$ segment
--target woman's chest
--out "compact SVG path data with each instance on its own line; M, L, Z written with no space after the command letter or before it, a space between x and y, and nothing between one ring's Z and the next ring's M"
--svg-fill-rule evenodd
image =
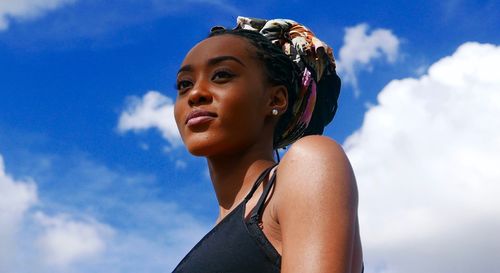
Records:
M213 229L190 251L173 272L175 273L186 272L193 272L220 273L224 272L243 273L257 272L268 273L275 273L280 272L281 257L267 241L257 222L245 222L243 212L244 206L239 206L227 216Z

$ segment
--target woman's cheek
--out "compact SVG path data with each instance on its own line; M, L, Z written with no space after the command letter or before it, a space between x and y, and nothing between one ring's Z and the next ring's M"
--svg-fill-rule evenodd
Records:
M239 136L243 138L254 136L260 134L259 118L257 114L258 113L257 109L253 104L249 103L251 101L247 101L236 105L231 113L234 113L232 119L232 130L234 134Z
M176 101L174 104L174 117L177 127L182 139L184 140L184 122L182 122L182 108L179 104L178 100L176 100Z

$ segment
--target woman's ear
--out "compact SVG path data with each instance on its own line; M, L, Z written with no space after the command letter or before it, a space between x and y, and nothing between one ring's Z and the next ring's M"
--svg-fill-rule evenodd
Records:
M274 86L270 87L269 97L269 101L268 105L269 109L269 113L271 113L275 108L278 112L278 116L284 113L287 109L288 105L288 93L287 88L283 85L276 85L278 86Z

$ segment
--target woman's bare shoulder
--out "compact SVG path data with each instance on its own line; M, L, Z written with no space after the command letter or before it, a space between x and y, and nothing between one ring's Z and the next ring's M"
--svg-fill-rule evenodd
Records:
M357 204L357 189L355 177L350 163L341 145L329 137L323 136L315 135L301 138L292 145L282 159L277 170L277 182L276 191L278 199L288 199L292 198L296 201L306 201L309 203L313 200L320 202L324 199L329 199L333 198ZM285 205L293 203L292 202L277 202Z
M312 170L310 171L323 172L335 171L338 172L352 172L352 169L348 159L341 145L334 140L328 137L319 135L312 135L301 138L292 144L280 163L280 171L285 172L290 172L298 175L298 172Z
M277 221L280 226L283 252L282 267L284 271L291 268L298 270L293 272L307 272L313 269L317 272L346 272L350 265L357 214L357 190L354 175L346 155L341 146L332 139L322 136L307 136L293 144L283 158L278 167L275 189L275 202L274 209Z
M307 150L313 152L319 152L323 151L328 148L329 152L335 152L333 153L343 152L342 146L333 139L329 137L321 135L310 135L301 138L295 142L291 145L288 152L284 158L288 155L293 155L293 153L302 152L300 151Z

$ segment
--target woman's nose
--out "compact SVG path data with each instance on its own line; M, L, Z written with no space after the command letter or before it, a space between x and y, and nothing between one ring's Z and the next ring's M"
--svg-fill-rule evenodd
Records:
M190 106L192 106L211 103L212 101L212 96L208 88L208 84L205 83L201 81L198 81L189 93L188 102Z

